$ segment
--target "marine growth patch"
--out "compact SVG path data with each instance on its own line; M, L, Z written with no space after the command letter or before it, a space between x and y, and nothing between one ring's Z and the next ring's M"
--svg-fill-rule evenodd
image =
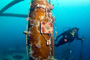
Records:
M47 33L45 34L53 33L53 23L49 22L41 22L41 33Z

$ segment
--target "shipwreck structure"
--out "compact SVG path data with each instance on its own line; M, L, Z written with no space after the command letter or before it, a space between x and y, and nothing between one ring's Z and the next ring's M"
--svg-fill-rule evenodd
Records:
M50 0L30 0L31 2L30 1L29 11L28 15L23 14L9 13L4 13L4 11L5 11L9 8L18 3L23 1L25 0L13 0L0 10L0 16L4 16L17 17L25 18L27 17L26 21L27 20L26 32L25 30L24 33L25 35L26 33L26 43L27 59L30 60L55 60L54 57L54 40L57 33L55 30L56 30L56 26L57 25L54 26L53 23L54 22L56 24L55 22L54 16L52 16L52 10L54 9L54 5L51 5L51 4ZM71 44L70 43L68 48L64 50L64 49L61 50L62 54L61 52L60 57L61 55L60 59L63 60L61 59L66 60L64 59L69 60L73 60L74 58L74 52L71 51L71 48L76 46L77 44L74 46L70 47ZM81 41L81 48L80 53L79 60L84 60L83 51L83 41ZM54 30L53 26L54 28L55 26L55 28ZM65 54L62 53L64 52Z
M29 60L49 60L53 59L54 60L54 35L53 31L54 33L53 26L53 21L55 21L54 17L52 15L52 9L54 9L54 5L51 5L50 0L49 1L45 0L31 0L29 12L28 16L26 20L27 20L27 27L26 31L23 32L26 34L26 43L27 55Z

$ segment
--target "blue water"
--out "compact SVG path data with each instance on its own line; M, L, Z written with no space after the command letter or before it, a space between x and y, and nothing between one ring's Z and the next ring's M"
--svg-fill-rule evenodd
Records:
M90 60L89 56L90 52L90 39L89 41L90 37L90 31L89 33L90 29L90 0L51 0L51 3L54 4L53 14L55 15L56 23L57 33L58 31L57 35L58 35L63 32L63 29L67 27L73 28L71 27L76 27L80 28L79 33L79 37L82 37L83 34L85 36L84 45L83 52L84 60ZM23 35L23 31L27 30L26 29L26 22L27 24L26 18L17 17L1 16L0 17L0 54L2 54L4 51L4 54L3 55L0 55L0 60L1 60L2 56L4 57L2 58L6 58L5 55L5 54L9 54L7 52L10 50L16 52L14 53L18 53L17 51L21 52L26 58L26 45L25 41L26 43L25 38L26 40L24 33ZM26 0L24 1L23 1L11 7L2 13L9 13L24 14L28 14L29 6L29 2L31 1ZM74 51L74 57L75 59L73 60L78 60L80 52L81 41L73 41L71 45L74 46L76 42L77 45L71 49L73 50L71 51ZM61 47L62 46L56 48L55 46L55 58L59 59L60 60L60 57L62 53L60 53ZM10 2L13 0L10 0L6 1L1 0L0 5L0 10L6 5ZM69 45L67 43L64 48L68 48L67 47L65 47ZM13 53L11 52L9 53L13 55Z

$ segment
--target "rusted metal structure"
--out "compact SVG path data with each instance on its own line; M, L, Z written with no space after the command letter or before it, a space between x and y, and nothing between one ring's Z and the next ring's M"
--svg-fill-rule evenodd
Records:
M26 43L27 55L29 58L27 59L32 60L54 60L54 40L53 25L53 21L55 20L53 16L52 15L52 10L54 7L55 6L51 5L50 0L49 1L49 2L46 0L32 0L30 4L29 14L26 20L27 20L27 31L24 31L24 32L26 35Z
M9 16L13 17L11 16L17 17L21 17L26 18L27 16L27 26L26 31L23 32L26 34L26 43L27 59L30 60L55 60L54 57L54 33L53 24L53 20L55 23L55 20L53 16L52 15L52 9L54 9L54 8L53 4L52 6L50 0L31 0L29 8L31 9L29 9L28 18L27 15L23 14L19 14L7 13L2 13L12 6L22 1L25 1L23 0L13 0L0 10L0 16ZM83 53L83 41L81 41L81 48L80 53L79 60L83 60L84 59L83 55L82 51ZM69 60L71 59L69 58L70 53L68 53L66 56L69 56L69 57L65 58ZM66 53L69 49L69 52L70 52L70 49L72 48L70 48L66 51L65 49ZM55 29L56 31L56 27L55 25ZM55 35L58 33L55 31L56 34Z

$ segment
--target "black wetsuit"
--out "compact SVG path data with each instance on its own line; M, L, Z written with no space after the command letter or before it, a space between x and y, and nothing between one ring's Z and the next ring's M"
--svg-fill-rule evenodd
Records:
M61 35L62 37L57 44L54 45L57 47L60 45L62 45L66 43L74 41L75 38L79 40L83 40L80 38L78 38L78 31L72 34L73 31L72 30L73 29L68 30L64 32L58 36L57 37L56 39L60 37ZM67 41L65 41L66 38Z

